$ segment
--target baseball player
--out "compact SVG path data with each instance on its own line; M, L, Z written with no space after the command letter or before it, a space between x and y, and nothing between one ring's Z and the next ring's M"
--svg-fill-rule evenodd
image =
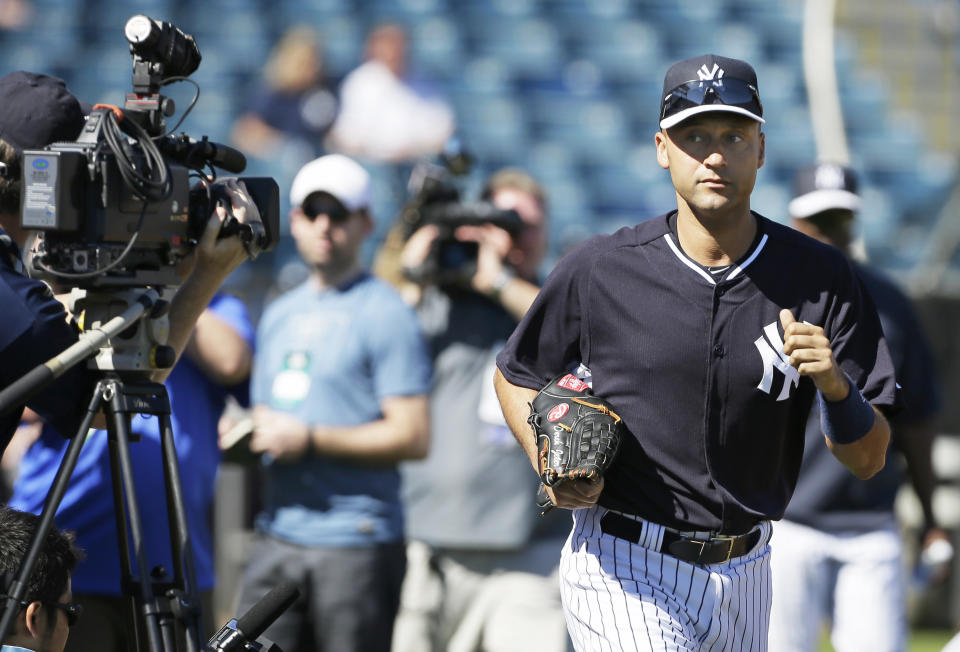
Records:
M596 236L570 253L555 267L534 303L498 357L497 392L508 423L536 468L537 452L528 422L528 403L550 379L582 362L592 375L593 391L614 407L627 431L613 464L599 480L566 481L546 490L555 505L573 510L573 529L560 555L561 590L568 629L577 650L766 650L771 590L769 563L770 520L780 518L793 490L801 460L805 422L813 401L821 403L826 447L858 477L869 477L883 466L890 430L883 412L898 400L893 369L875 310L842 253L751 211L749 198L764 157L763 118L755 71L748 63L710 54L675 63L666 73L655 140L658 163L671 174L678 209L609 235Z
M821 437L814 413L807 424L806 441L798 484L784 518L774 526L771 572L775 588L771 612L770 645L779 652L812 652L817 649L823 624L831 620L831 642L836 651L898 652L907 647L906 589L902 564L903 542L894 516L894 501L903 478L904 460L924 513L923 546L928 555L951 549L947 532L937 526L932 509L932 495L936 480L930 458L940 397L933 356L910 301L894 283L871 267L855 263L855 268L878 311L902 390L904 410L891 420L892 449L904 456L892 455L884 469L865 483L856 480L816 442ZM795 229L850 254L853 226L860 203L854 171L831 163L822 163L799 170L794 181L794 197L787 208ZM871 609L862 608L869 601Z

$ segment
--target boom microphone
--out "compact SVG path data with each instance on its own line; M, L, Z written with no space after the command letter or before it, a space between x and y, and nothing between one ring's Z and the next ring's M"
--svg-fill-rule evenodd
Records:
M212 164L226 171L234 173L240 173L244 171L246 167L246 158L244 154L238 150L223 144L218 143L204 139L197 144L201 146L202 153Z
M285 582L274 588L237 620L232 620L222 627L204 646L203 652L232 652L242 650L260 650L261 646L255 643L256 639L288 608L300 597L300 591L293 582Z

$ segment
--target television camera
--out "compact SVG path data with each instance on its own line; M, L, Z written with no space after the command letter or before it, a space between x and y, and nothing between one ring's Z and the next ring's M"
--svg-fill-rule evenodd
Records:
M68 286L92 288L178 285L176 265L194 247L218 201L230 209L219 184L211 183L216 177L215 167L234 173L242 172L247 163L241 152L203 138L196 140L183 133L175 135L165 132L165 119L175 114L174 101L160 94L161 87L182 80L193 84L197 91L181 122L196 103L200 89L188 76L198 68L202 56L194 38L171 24L137 14L126 21L125 32L133 59L133 91L127 94L123 110L107 105L94 105L76 142L56 142L42 150L24 150L21 227L41 232L28 273ZM266 177L241 177L259 210L262 223L242 224L230 215L219 236L239 234L252 258L276 244L279 220L279 189L274 179ZM191 188L191 177L199 178Z
M20 225L26 230L40 232L26 266L29 274L71 288L71 313L82 317L83 331L75 344L0 391L0 415L14 409L82 360L102 373L76 435L72 437L48 495L39 525L17 575L0 604L0 641L9 630L43 540L59 506L95 415L102 409L106 417L123 590L132 600L137 619L137 649L170 652L177 646L176 627L184 629L186 652L200 651L197 585L166 387L150 380L153 370L172 366L175 353L166 343L169 320L161 294L180 284L177 264L192 252L216 206L223 206L229 214L217 237L239 236L251 258L277 244L279 217L279 188L271 177L241 177L259 211L260 221L237 221L214 168L240 174L247 164L242 153L207 139L172 134L197 102L200 89L189 77L202 60L196 40L171 24L135 14L124 26L133 59L133 91L127 94L124 108L94 105L77 140L23 151ZM136 438L129 425L133 414L154 415L158 420L173 569L150 568L146 555L129 446ZM254 640L296 597L295 587L267 597L239 621L233 622L202 649L222 651L266 649ZM169 133L164 121L175 113L174 101L159 94L162 86L183 80L197 87L193 101Z

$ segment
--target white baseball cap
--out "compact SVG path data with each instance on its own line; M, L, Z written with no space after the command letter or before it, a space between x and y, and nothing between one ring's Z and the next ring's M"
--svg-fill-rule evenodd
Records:
M344 205L346 209L352 212L369 207L371 202L371 188L370 175L363 167L353 160L340 154L333 154L320 157L308 163L301 168L293 180L290 193L291 206L300 206L309 195L318 192L326 192L333 196Z

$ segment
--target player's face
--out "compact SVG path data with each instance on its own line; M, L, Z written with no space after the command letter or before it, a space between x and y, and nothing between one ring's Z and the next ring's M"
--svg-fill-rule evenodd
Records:
M670 172L680 208L689 207L695 214L706 216L745 212L749 210L749 198L755 184L758 169L763 165L765 141L758 122L734 113L710 112L695 116L665 131L657 132L655 139L659 164Z
M372 224L368 214L360 212L342 214L333 209L328 212L321 212L312 217L308 216L300 207L291 212L290 218L291 232L296 242L299 253L303 259L310 267L327 274L336 274L350 269L356 262L359 249L364 239L372 231Z

